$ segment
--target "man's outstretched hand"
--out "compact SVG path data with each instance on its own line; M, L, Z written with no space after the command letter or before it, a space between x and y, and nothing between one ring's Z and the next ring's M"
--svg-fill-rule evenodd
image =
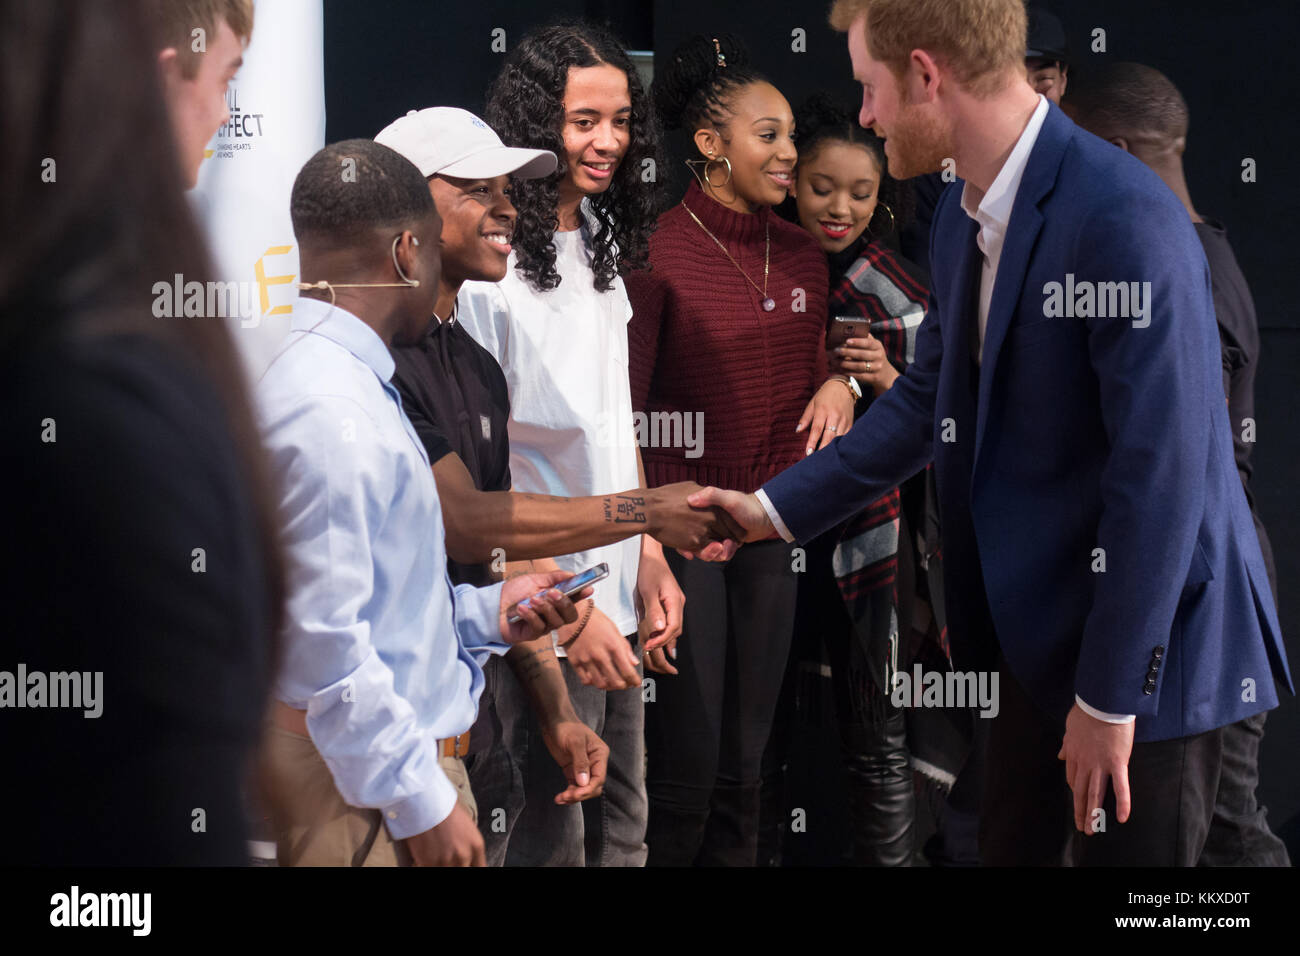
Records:
M740 542L751 542L776 537L777 533L756 495L712 487L708 487L690 495L687 500L690 505L697 508L713 507L721 509L729 516L740 534ZM680 551L687 558L699 557L704 560L715 561L731 559L739 546L729 542L715 542L696 552Z

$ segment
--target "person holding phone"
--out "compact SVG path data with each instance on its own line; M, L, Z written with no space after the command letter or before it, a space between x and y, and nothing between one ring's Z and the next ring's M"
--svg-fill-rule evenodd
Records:
M477 809L463 762L462 736L474 720L486 658L576 619L573 602L549 587L569 576L561 572L526 575L487 587L453 586L448 577L439 497L426 454L390 381L394 367L389 347L414 342L427 326L438 290L440 219L421 172L400 154L374 141L358 139L329 145L310 158L294 180L290 208L303 276L290 335L258 381L257 396L263 435L280 495L280 513L291 570L283 665L277 679L265 761L282 865L484 865L484 843L475 823ZM507 622L507 608L530 597L518 623ZM342 180L337 171L350 162L356 181Z
M661 215L650 246L650 268L627 276L634 314L630 329L634 407L651 419L701 422L704 436L697 449L662 442L643 451L650 486L688 479L753 488L813 452L851 425L855 394L846 376L827 376L824 346L827 270L816 242L772 213L791 185L796 157L790 106L778 90L748 65L748 53L732 36L697 36L675 51L657 76L652 96L664 123L692 135L695 154L689 162L696 175L681 203ZM648 660L656 679L656 702L647 710L648 786L651 803L649 837L651 865L752 865L756 864L760 767L780 689L794 624L798 561L787 544L776 542L744 547L725 565L667 557L687 596L686 617L675 660L656 650Z
M911 632L915 570L912 531L926 502L924 474L903 490L892 488L853 518L807 544L808 569L801 577L797 634L823 645L829 663L849 808L852 861L859 865L909 865L913 856L915 803L903 711L890 703L893 671L907 665L905 645ZM816 94L796 111L796 142L800 152L789 199L780 210L812 236L824 252L830 274L827 345L830 369L854 376L864 390L858 411L864 411L907 367L928 295L924 274L895 251L899 232L909 218L910 190L887 175L882 142L825 94ZM782 765L788 739L779 724L767 762L771 768ZM783 695L793 698L796 684L788 680ZM822 647L809 646L805 652L821 659ZM793 699L782 700L782 715L793 709Z

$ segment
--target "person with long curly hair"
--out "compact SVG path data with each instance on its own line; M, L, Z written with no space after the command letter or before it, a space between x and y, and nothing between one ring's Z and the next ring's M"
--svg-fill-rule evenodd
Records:
M634 407L653 419L703 422L708 430L698 447L647 447L644 454L650 486L681 480L753 488L816 450L851 425L855 394L847 376L828 377L824 345L828 280L825 258L806 232L772 214L791 184L797 154L791 137L795 123L784 95L747 64L747 53L733 37L695 37L676 51L656 77L653 95L664 124L687 130L699 155L689 161L697 176L681 203L661 215L650 248L651 269L627 277L635 314L630 327ZM755 865L757 852L760 768L792 639L800 558L783 541L748 545L724 565L668 557L688 598L682 639L672 659L654 651L646 664L657 672L656 702L647 712L650 865Z
M514 178L512 199L518 212L505 279L499 283L465 282L458 297L458 317L468 331L496 358L506 376L510 400L511 474L516 491L568 496L609 494L644 485L633 429L628 374L627 324L632 312L620 273L645 262L655 197L642 172L659 160L658 129L636 71L618 40L605 30L586 23L562 23L528 35L511 54L490 90L485 119L508 146L550 150L560 159L556 173L535 179ZM611 545L555 557L555 565L575 573L603 562L611 569L574 626L556 632L556 646L575 711L611 748L603 795L579 806L556 804L555 794L567 785L561 769L550 759L538 723L524 703L502 732L522 774L523 803L509 835L506 865L643 865L645 858L644 711L638 639L655 648L679 634L683 599L658 543L646 534ZM619 522L645 523L645 501L635 496L618 496L613 517Z

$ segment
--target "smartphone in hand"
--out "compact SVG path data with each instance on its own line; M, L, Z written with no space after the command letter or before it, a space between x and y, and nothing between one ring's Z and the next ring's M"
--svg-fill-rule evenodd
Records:
M534 597L538 597L553 589L559 590L567 597L571 597L585 588L609 576L609 567L607 563L601 563L560 582L553 586L537 593ZM518 623L521 619L516 610L517 606L513 604L507 616L508 623Z

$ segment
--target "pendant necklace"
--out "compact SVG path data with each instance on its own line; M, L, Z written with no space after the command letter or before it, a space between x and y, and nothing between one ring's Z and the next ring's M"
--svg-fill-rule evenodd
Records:
M762 289L754 282L731 255L724 245L700 220L683 202L683 207L702 230L709 236L760 296L760 303L763 310L770 312L775 309L775 301L767 295L767 289L770 260L770 220L765 223L765 250L764 281Z

